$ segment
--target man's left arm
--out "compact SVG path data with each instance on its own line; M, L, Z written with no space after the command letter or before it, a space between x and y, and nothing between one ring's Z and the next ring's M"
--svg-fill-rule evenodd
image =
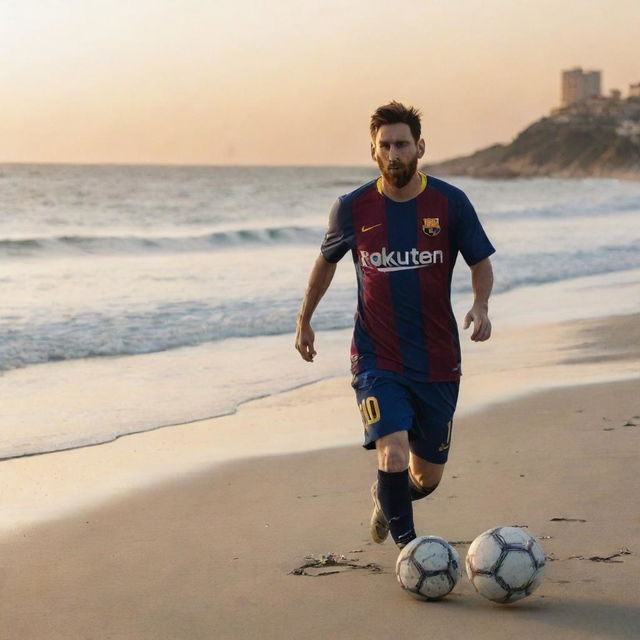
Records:
M463 329L468 329L473 322L473 331L471 336L471 340L476 341L485 341L489 339L491 335L491 323L488 316L488 303L493 284L493 272L490 258L486 258L471 266L471 278L474 297L473 305L465 317L464 322Z

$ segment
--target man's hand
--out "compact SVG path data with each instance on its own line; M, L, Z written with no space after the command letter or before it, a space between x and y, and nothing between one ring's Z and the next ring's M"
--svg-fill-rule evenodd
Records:
M296 332L295 347L305 361L312 362L315 355L314 344L315 335L310 323L314 311L332 281L336 268L336 264L328 262L321 254L315 262L310 275L307 289L296 319Z
M485 259L471 266L472 282L472 286L474 293L474 301L470 311L465 315L463 330L467 330L473 321L474 326L470 340L480 342L490 339L492 329L488 314L488 302L492 288L493 282L493 273L490 258Z
M297 326L295 345L296 350L298 351L303 359L308 362L312 362L316 352L314 349L314 344L315 334L310 324L299 324Z
M488 309L481 305L474 305L466 315L464 319L463 329L467 330L470 326L472 322L474 326L473 331L471 336L471 340L480 342L488 340L490 338L492 329L488 314Z

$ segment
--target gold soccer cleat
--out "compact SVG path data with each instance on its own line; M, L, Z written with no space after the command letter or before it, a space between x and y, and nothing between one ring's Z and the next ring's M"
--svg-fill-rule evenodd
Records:
M370 533L373 541L379 544L383 543L388 536L389 532L389 523L378 501L377 490L378 484L376 480L371 487L371 493L374 504L374 508L372 513L371 520Z

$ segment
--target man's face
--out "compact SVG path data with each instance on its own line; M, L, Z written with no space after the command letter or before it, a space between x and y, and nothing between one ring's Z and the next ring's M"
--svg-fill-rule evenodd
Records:
M398 189L407 185L415 174L417 170L418 159L424 155L424 140L415 141L411 133L410 127L404 123L396 123L381 126L377 131L376 136L371 145L371 156L377 163L382 175L386 181Z

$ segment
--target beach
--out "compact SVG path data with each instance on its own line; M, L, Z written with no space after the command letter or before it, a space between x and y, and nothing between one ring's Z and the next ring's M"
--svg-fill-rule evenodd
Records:
M408 638L424 631L442 638L636 638L640 622L638 604L639 536L637 459L640 424L640 315L632 314L511 329L488 343L484 363L477 344L469 350L451 456L440 488L414 509L418 533L439 535L456 544L462 559L472 538L495 525L519 525L538 538L549 559L542 584L531 597L509 606L494 605L475 593L465 575L447 598L434 604L415 601L399 588L393 571L397 552L394 544L375 545L369 540L370 486L375 474L374 456L359 446L361 428L348 378L334 378L244 404L233 415L132 435L102 445L2 462L3 488L9 521L2 536L0 596L2 610L0 636L4 640L40 638L150 639L269 638ZM337 566L295 571L333 553Z
M4 303L0 323L0 639L5 640L177 640L267 638L411 638L422 632L442 638L636 638L639 625L637 594L638 556L637 481L640 369L640 191L637 184L600 180L571 180L456 181L473 202L498 252L492 260L497 275L489 309L495 332L487 343L474 343L461 331L463 374L449 463L439 490L415 506L417 532L442 536L456 545L462 559L472 538L495 525L520 525L538 538L550 560L542 584L531 597L505 608L481 599L465 576L442 603L418 603L401 590L394 575L395 544L373 545L368 534L376 455L361 448L362 428L348 374L355 296L353 265L345 258L315 315L317 361L306 364L292 346L294 318L335 197L370 179L372 168L311 168L155 167L3 165L7 207L0 223ZM472 302L468 268L459 259L452 279L452 307L459 325Z

